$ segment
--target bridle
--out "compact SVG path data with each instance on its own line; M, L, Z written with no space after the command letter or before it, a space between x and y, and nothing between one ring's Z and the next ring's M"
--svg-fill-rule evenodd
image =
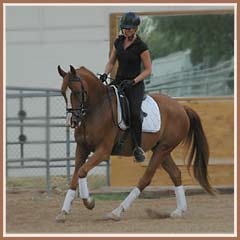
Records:
M75 121L77 122L77 126L83 120L86 114L88 109L87 106L87 92L84 88L81 78L76 75L73 78L69 77L69 83L74 82L80 82L81 84L81 89L80 91L72 90L72 94L77 95L78 99L78 104L80 101L80 105L76 108L66 108L67 115L69 113L71 113L74 120Z
M66 107L67 119L67 123L69 119L69 123L71 122L71 126L73 125L75 128L81 126L79 125L83 122L84 127L85 129L85 121L83 121L86 115L88 111L88 104L87 102L88 94L84 87L83 83L81 78L75 74L73 75L70 73L68 73L68 84L71 83L75 82L77 83L81 83L81 90L75 90L71 88L68 85L68 88L70 88L72 93L71 94L77 95L77 101L79 105L75 108L71 107L72 108ZM107 87L106 89L107 93L107 98L110 105L110 107L112 114L112 118L113 124L117 126L117 124L114 119L112 103L112 97L111 88ZM74 122L76 124L72 124Z

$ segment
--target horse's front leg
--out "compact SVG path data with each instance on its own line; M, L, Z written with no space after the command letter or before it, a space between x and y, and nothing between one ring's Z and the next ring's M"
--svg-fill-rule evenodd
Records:
M89 157L88 161L83 164L80 168L78 172L78 173L79 193L80 197L83 201L84 204L86 208L91 209L95 206L95 204L94 199L90 196L88 187L87 182L87 175L90 170L96 166L101 162L107 159L109 159L110 155L110 151L108 151L106 147L99 147L94 153L94 154Z
M57 215L56 220L58 222L65 222L66 218L66 215L70 213L71 212L72 204L76 194L76 191L78 183L78 172L80 168L85 162L89 154L89 150L88 152L81 144L77 144L75 158L75 167L71 182L70 187L70 188L67 192L65 198L61 211L61 213Z

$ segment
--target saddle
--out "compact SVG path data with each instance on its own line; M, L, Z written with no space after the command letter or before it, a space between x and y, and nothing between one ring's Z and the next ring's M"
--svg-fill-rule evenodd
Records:
M112 154L119 154L121 151L123 147L125 141L130 131L131 122L130 109L129 102L126 96L123 91L117 89L117 87L113 86L117 100L118 125L121 130L124 130L124 132L119 138L118 142L114 147ZM141 109L142 131L145 132L154 133L160 130L161 124L160 110L157 104L154 100L153 98L148 95L145 95L143 100L142 103Z
M118 95L120 105L120 109L122 117L122 122L123 120L126 126L126 129L130 128L131 124L131 113L130 108L129 101L127 97L124 92L124 91L118 89L117 93ZM143 118L147 116L147 113L145 112L141 109L140 118L141 116L141 120L143 123ZM146 96L144 96L143 100L146 99Z

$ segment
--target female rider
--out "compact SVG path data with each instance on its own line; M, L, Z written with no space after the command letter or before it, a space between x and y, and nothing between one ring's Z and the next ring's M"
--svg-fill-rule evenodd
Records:
M122 16L120 22L120 26L122 33L115 41L111 53L109 60L105 68L104 74L101 75L100 78L103 82L107 79L107 75L112 71L115 64L118 59L118 67L115 81L114 82L115 85L119 85L123 81L124 91L129 100L131 116L131 133L134 145L135 145L133 152L136 160L140 162L145 160L145 155L143 150L141 147L142 123L141 118L141 106L144 94L144 84L143 80L151 74L151 59L149 51L147 46L136 33L138 29L140 22L140 18L136 14L132 12L128 12ZM141 72L141 66L143 63L143 69Z

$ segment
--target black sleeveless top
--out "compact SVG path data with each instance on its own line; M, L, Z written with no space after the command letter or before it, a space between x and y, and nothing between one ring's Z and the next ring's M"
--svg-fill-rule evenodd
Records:
M124 42L125 36L121 35L115 40L114 44L116 51L118 63L118 68L116 76L116 81L119 82L122 80L131 79L133 79L141 73L141 55L143 51L148 50L148 49L147 45L143 42L139 36L135 39L133 43L125 49L124 48Z

